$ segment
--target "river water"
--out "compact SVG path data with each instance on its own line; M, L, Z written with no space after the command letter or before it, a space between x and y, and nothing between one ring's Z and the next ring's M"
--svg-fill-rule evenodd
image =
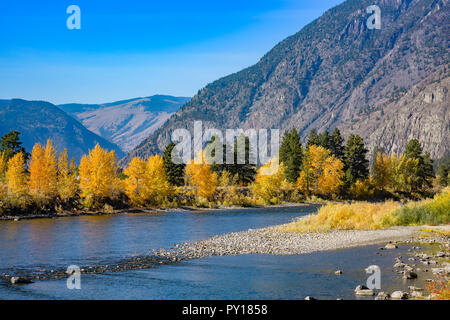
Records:
M82 274L80 290L68 290L65 279L38 281L27 285L13 286L5 281L0 281L0 299L302 299L308 295L321 299L334 299L339 298L354 299L353 289L359 284L364 284L368 276L363 269L375 263L382 268L382 286L383 290L405 289L411 282L405 283L391 269L395 256L406 252L406 246L394 251L383 251L382 256L375 254L379 245L357 248L288 256L270 255L251 255L211 257L156 266L148 269L96 274ZM216 235L290 222L296 218L317 211L317 206L246 209L202 212L171 212L155 214L126 214L102 216L88 216L0 222L0 273L14 274L14 270L64 269L71 265L90 266L113 264L122 259L151 254L152 249L168 248L178 243L195 241ZM345 272L339 276L333 274L338 268Z

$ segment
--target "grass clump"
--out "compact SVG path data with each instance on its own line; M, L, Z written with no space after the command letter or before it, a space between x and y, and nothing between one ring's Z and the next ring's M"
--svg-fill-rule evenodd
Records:
M400 204L393 201L389 201L381 203L356 202L349 204L329 204L320 208L317 214L309 216L305 218L281 227L281 230L287 232L325 232L334 229L348 230L355 229L378 229L383 227L383 223L385 216L398 208Z
M446 188L442 193L438 194L432 199L416 202L412 202L396 210L389 216L385 220L385 225L389 226L412 225L437 225L450 223L450 188Z
M335 204L331 203L324 206L319 209L318 213L280 227L280 231L289 232L324 232L335 229L346 230L362 230L379 229L394 226L427 225L433 225L446 224L450 223L450 188L445 188L442 193L438 194L432 199L415 202L411 202L402 206L399 202L389 201L379 203L357 202L346 204Z

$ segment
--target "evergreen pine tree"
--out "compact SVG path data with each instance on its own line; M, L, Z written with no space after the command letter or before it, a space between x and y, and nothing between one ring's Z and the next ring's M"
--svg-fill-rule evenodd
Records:
M411 159L418 159L418 167L417 178L411 186L412 191L423 191L424 188L428 188L432 186L432 179L434 178L433 165L433 161L428 153L423 154L423 150L418 140L416 139L411 139L408 143L405 149L404 157Z
M163 154L163 162L166 175L169 183L175 186L182 186L184 183L184 176L185 164L181 163L181 161L175 161L180 163L175 163L172 158L172 152L175 147L175 143L171 142L166 148Z
M308 147L312 145L315 145L320 146L321 144L321 140L319 134L318 134L316 129L315 128L310 131L307 142L306 147Z
M335 128L331 137L331 148L330 150L332 154L333 155L337 158L343 162L344 160L344 148L345 150L344 144L344 140L338 128Z
M279 157L280 161L285 165L285 174L288 181L292 182L296 182L298 178L301 169L303 154L302 146L300 142L300 138L295 128L290 132L286 132L283 139L279 152Z
M319 145L326 149L331 151L332 145L332 140L330 135L328 131L329 130L325 130L322 134L319 135L319 139L320 143Z
M439 182L441 186L445 187L449 185L450 179L450 159L448 159L441 164L440 165L437 171L437 175L439 178Z
M365 158L368 151L365 147L363 139L358 135L353 134L349 136L345 150L344 160L346 176L347 183L352 184L358 180L362 180L368 177L369 173L369 161Z
M16 154L20 152L24 154L24 158L26 162L27 161L29 157L29 155L26 151L19 139L20 132L13 130L3 135L0 140L0 153L2 153L6 158L6 162L10 159Z

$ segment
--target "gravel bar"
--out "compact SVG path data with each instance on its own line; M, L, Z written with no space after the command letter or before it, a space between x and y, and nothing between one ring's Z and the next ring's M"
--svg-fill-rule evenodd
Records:
M183 260L201 258L211 256L255 254L294 255L314 252L347 248L390 242L398 242L411 241L417 239L418 232L422 227L398 227L380 230L337 230L324 233L290 233L278 231L279 225L260 229L251 229L246 231L227 234L216 236L193 243L184 243L180 245L176 245L174 249L153 251L156 255L167 257L177 257ZM449 229L447 225L444 229Z

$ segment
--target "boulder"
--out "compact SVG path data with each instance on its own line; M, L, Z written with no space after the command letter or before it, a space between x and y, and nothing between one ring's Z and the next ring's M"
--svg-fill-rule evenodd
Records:
M336 270L338 271L335 271L336 276L337 275L341 275L343 272L340 270Z
M394 249L398 248L397 245L391 243L387 244L384 248L387 249Z
M417 274L415 272L411 271L404 271L403 274L403 279L415 279L417 278Z
M409 296L407 292L399 291L395 291L391 294L391 298L393 299L400 300L404 300L409 298Z
M382 291L380 292L379 292L375 299L376 300L388 300L390 296L388 293Z
M19 284L29 284L34 282L30 279L22 277L11 277L10 279L10 283L14 285Z
M423 296L422 292L420 291L411 291L411 297L414 298L418 298Z
M374 291L371 289L370 289L363 285L358 285L355 289L354 291L356 295L361 296L372 296L374 295Z

